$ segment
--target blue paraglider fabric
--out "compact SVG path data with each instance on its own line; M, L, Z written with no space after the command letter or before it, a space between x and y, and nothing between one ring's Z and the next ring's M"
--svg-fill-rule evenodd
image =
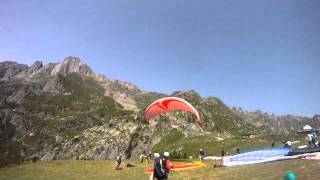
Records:
M239 154L232 156L226 156L224 159L224 166L235 166L252 164L268 162L282 160L290 159L294 159L298 157L294 156L285 156L292 150L289 148L266 148L264 149L258 149L251 151Z

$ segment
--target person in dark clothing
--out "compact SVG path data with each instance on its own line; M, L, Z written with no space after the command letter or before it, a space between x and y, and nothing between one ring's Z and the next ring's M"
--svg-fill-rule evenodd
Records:
M200 154L200 160L204 160L204 158L206 155L204 151L202 150L204 149L200 149L199 156Z
M115 168L116 170L120 170L120 166L122 161L122 154L119 154L116 158L116 162L115 163L116 167Z
M149 151L147 156L149 161L153 160L152 159L152 153L153 152Z
M273 149L275 146L275 142L273 138L271 145Z
M32 158L32 162L35 163L38 159L36 155L35 154Z
M236 154L240 154L240 149L238 148L236 148Z
M169 154L168 152L164 152L163 163L163 167L165 170L165 176L164 180L167 180L172 166L170 161L169 158Z
M221 157L224 157L225 156L225 152L223 147L221 150Z
M163 163L163 159L160 157L159 153L155 153L154 156L155 157L154 160L154 167L153 178L157 179L158 180L165 180L166 178L166 171L164 165L166 163Z

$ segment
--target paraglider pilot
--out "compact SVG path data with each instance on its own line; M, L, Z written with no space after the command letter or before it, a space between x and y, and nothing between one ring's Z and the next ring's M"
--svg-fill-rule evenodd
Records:
M115 163L116 167L115 168L116 170L120 170L120 167L122 159L122 154L120 153L116 158L116 162Z
M172 166L170 161L169 158L169 153L167 152L166 151L163 155L163 157L160 157L159 153L155 153L154 156L154 166L153 179L162 180L167 180L168 178L168 176Z
M224 164L224 160L225 152L223 147L221 150L221 166L225 165Z
M236 154L240 154L240 149L238 148L236 148Z
M202 150L204 149L200 149L199 156L200 156L200 160L204 160L204 157L206 157L206 155L204 151Z
M272 148L276 147L275 146L275 140L273 138L271 145Z

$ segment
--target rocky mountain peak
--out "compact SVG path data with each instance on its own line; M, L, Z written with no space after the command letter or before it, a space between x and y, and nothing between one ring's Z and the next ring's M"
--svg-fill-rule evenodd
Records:
M320 123L320 115L319 114L315 114L317 115L314 115L312 119L314 120L312 121L319 121Z
M175 91L174 94L173 92L171 96L175 96L183 98L185 97L201 99L201 97L196 91L192 90L188 90L184 91Z
M74 57L70 56L63 60L63 62L56 64L54 68L52 69L51 74L51 75L55 75L59 73L64 74L77 73L81 75L87 76L91 76L94 74L90 67L85 64L84 65L78 57Z
M222 102L223 101L218 98L213 96L210 96L206 98L207 101L213 104L225 104Z
M76 73L82 76L94 76L94 74L90 67L83 63L81 61L78 57L69 56L59 63L51 63L44 65L42 61L37 61L30 66L22 64L17 63L12 61L8 61L0 62L0 80L21 79L31 81L35 78L42 78L46 77L55 76L58 74L67 75L67 74Z
M0 64L0 80L9 80L13 78L15 76L22 71L27 70L28 68L28 66L23 64L19 64L15 62L11 61L5 61L1 63Z
M38 72L43 66L43 62L41 61L37 61L33 63L30 67L28 71L30 74Z

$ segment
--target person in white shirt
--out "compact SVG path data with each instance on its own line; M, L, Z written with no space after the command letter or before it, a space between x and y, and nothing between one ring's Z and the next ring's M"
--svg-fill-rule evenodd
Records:
M310 133L308 134L306 139L308 143L308 147L311 147L312 145L312 143L313 135Z

